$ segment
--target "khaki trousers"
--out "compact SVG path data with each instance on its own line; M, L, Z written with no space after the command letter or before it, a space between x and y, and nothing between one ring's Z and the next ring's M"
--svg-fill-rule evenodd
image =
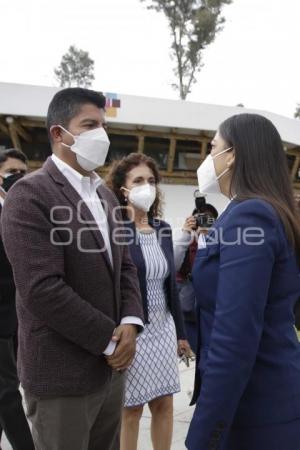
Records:
M36 450L119 450L121 415L123 404L125 378L121 373L114 372L111 379L97 392L86 396L53 398L49 399L39 399L25 391L25 399L27 406L27 415L32 424L32 433Z

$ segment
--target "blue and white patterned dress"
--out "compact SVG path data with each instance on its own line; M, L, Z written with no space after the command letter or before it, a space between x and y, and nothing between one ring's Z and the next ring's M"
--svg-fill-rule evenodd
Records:
M173 318L167 306L164 290L164 283L168 273L168 263L157 239L156 232L138 232L139 241L145 262L146 270L148 311L150 323L145 325L144 331L137 340L137 346L135 359L127 371L127 377L125 393L125 408L144 404L158 397L172 394L180 391L180 387L177 354L177 339L175 326Z

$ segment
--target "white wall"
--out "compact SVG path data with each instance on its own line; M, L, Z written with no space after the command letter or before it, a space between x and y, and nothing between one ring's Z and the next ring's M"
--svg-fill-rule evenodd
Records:
M160 186L164 196L164 218L175 230L181 227L185 220L192 212L195 207L194 192L198 187L196 186L162 184ZM228 199L222 195L216 195L210 194L206 196L206 201L214 206L218 210L219 214L223 211L228 203Z

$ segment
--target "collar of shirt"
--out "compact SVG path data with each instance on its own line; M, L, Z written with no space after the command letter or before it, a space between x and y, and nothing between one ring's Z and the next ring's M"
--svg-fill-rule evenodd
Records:
M51 157L57 167L79 194L81 196L85 194L89 196L96 192L97 188L101 185L103 181L99 175L94 172L92 172L90 176L84 176L70 166L59 158L53 153Z
M94 172L92 172L91 176L86 177L82 175L56 156L57 155L52 154L52 159L57 167L66 178L86 204L90 210L101 233L105 244L105 249L108 253L112 268L113 266L113 260L110 240L108 223L106 214L97 193L97 187L102 183L102 179Z

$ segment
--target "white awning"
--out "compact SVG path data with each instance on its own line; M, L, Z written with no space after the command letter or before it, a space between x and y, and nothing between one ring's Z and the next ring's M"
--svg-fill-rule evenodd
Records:
M174 129L190 131L192 133L198 133L202 130L212 132L216 131L221 122L234 114L247 113L258 113L270 119L277 128L283 141L290 146L300 146L300 120L289 118L266 111L252 110L246 108L214 105L178 100L172 100L116 94L116 98L120 100L120 106L116 112L116 117L108 117L108 122L112 124L118 124L125 128L135 126L151 127L153 129ZM10 83L0 83L0 115L23 116L33 118L45 118L48 106L54 95L60 88L16 84Z

